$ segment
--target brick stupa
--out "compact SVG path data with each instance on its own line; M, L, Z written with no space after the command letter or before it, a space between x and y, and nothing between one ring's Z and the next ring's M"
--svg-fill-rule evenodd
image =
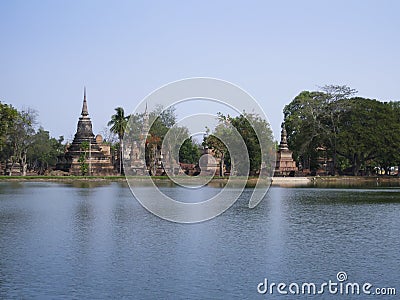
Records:
M287 134L284 123L282 123L281 128L282 128L281 133L281 139L277 153L276 158L276 164L274 176L294 176L298 169L295 162L292 157L292 151L289 150L287 142Z
M112 162L110 151L110 146L103 144L102 136L98 135L96 137L93 133L91 120L89 116L86 97L86 89L84 89L84 94L82 110L77 126L77 130L72 143L68 148L57 164L56 169L67 172L72 175L110 175L114 173L114 168ZM87 174L82 174L81 162L79 162L79 158L86 152L86 158L85 162L88 166L88 170ZM89 142L89 149L86 150L82 149L82 142Z

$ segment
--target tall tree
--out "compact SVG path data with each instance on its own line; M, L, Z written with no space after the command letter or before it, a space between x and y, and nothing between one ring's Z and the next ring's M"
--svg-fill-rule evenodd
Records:
M360 168L366 170L375 166L393 166L399 163L399 156L395 150L400 141L400 121L398 103L384 103L379 101L357 97L352 97L356 91L345 86L325 86L322 92L302 92L289 104L285 107L284 111L286 128L288 132L288 140L289 146L304 165L304 160L313 161L310 169L318 169L321 158L320 149L324 150L324 155L327 160L333 161L334 168L330 171L334 172L335 168L342 172L347 166L351 166L351 174L355 175L359 174Z
M13 130L16 121L19 114L15 108L8 104L4 104L0 102L0 161L2 162L7 160L11 154L10 152L11 150L9 144L11 131Z
M57 160L57 156L63 152L64 145L62 145L63 139L62 135L58 140L50 137L49 132L40 127L38 131L32 136L32 143L29 147L27 153L28 167L36 171L40 174L42 174L51 166L55 166Z
M193 141L191 137L186 139L185 140L179 150L179 162L183 163L194 164L198 164L200 156L200 154L199 145L198 145Z
M167 133L162 139L162 146L161 150L164 156L165 164L166 162L167 167L172 167L176 163L181 162L188 163L192 163L193 158L191 155L196 153L190 153L193 149L192 141L189 134L189 130L185 127L175 125L168 129Z
M325 125L321 117L324 107L323 92L315 92L303 91L290 102L283 110L284 115L285 127L287 131L289 148L292 150L295 158L303 167L312 169L316 168L318 152L316 148L323 146L325 137L323 133Z
M146 164L152 168L152 173L156 172L155 171L156 165L156 156L161 150L162 145L164 138L167 133L174 125L176 121L176 117L175 108L171 107L164 109L162 105L157 105L155 109L149 113L149 122L151 125L149 132L150 135L147 137L145 154L146 160ZM177 132L180 132L179 127Z
M231 146L229 150L234 152L242 148L240 145L241 143L237 140L238 136L234 133L235 129L244 143L247 149L243 149L248 152L249 160L249 174L245 174L246 166L245 159L235 159L237 175L255 175L260 171L262 162L261 143L263 143L263 149L269 149L274 147L272 132L268 123L257 115L243 112L241 115L234 117L219 114L219 123L212 134L205 137L203 144L213 149L217 157L221 158L221 163L225 162L229 168L231 162L232 156L241 157L244 153L230 153L224 142L228 141ZM262 135L263 139L259 141L255 128ZM264 153L265 155L269 155L271 153ZM268 161L265 156L263 160Z
M339 131L339 127L341 120L342 115L348 110L349 106L347 100L358 92L358 91L349 87L345 85L326 85L321 88L324 93L323 97L324 101L324 106L322 118L325 118L327 126L324 127L324 132L332 150L332 155L333 165L332 172L334 176L335 174L337 165L336 150L337 146L337 142Z
M326 85L320 88L323 91L316 91L312 92L306 91L301 92L291 103L285 106L284 111L284 118L286 127L288 134L288 142L297 159L301 161L303 166L305 165L310 168L317 168L318 149L324 149L333 161L333 166L331 171L334 175L337 165L336 152L339 126L343 115L349 108L347 100L358 91L344 85Z
M359 171L362 166L367 167L367 165L375 166L379 165L385 169L388 167L396 165L399 161L400 155L395 149L400 142L400 125L397 115L388 104L375 100L357 97L348 100L349 110L343 114L341 123L338 128L337 153L349 160L351 167L351 171L353 175L358 175Z
M176 117L177 119L176 112L176 108L173 106L169 107L165 109L162 105L156 105L155 109L151 112L150 111L149 117L150 123L155 119L159 119L162 124L168 128L171 128L176 122Z
M19 173L25 177L28 168L42 173L51 166L55 165L58 154L61 154L64 150L64 146L62 143L64 139L62 136L57 140L50 137L49 132L40 127L36 132L36 126L37 112L29 108L19 111L10 105L4 104L0 102L0 161L5 163L7 175L11 175L18 162L20 168Z
M124 173L123 172L122 166L123 154L123 138L128 122L129 116L125 116L124 110L122 107L118 107L116 108L115 109L116 113L115 114L111 116L111 120L108 122L108 126L111 126L110 130L114 133L118 135L119 142L120 164L120 174Z
M27 168L27 152L29 148L33 141L33 136L35 132L34 125L35 127L37 114L34 110L28 109L20 112L15 119L13 127L11 128L9 137L10 155L9 159L11 162L11 170L16 162L18 162L20 166L20 172L22 176L26 176Z
M210 134L210 130L208 127L206 130L206 134L203 141L203 146L212 149L214 156L220 160L219 171L219 175L222 176L223 174L223 168L225 163L226 168L230 169L231 165L228 149L224 142L216 136L222 137L226 137L231 135L231 130L226 128L226 124L220 119L219 124L217 125L212 134Z

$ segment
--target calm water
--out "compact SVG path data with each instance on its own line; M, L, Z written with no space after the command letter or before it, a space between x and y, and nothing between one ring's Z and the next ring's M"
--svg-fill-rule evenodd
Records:
M257 294L257 286L261 281L293 283L337 281L336 274L340 271L345 271L350 282L370 282L376 287L395 287L398 295L400 291L400 190L392 188L371 189L272 188L258 207L252 210L247 208L249 190L226 212L213 220L198 224L184 225L164 221L146 211L132 197L129 189L122 183L113 183L97 186L26 182L28 183L0 183L0 298L49 299L104 299L115 298L138 299L293 299L291 295ZM366 295L350 296L331 295L326 292L313 298L318 299L365 299ZM194 196L170 187L164 191L182 198ZM216 188L209 187L198 193L196 197L203 197L216 192ZM396 299L392 296L381 296L380 299Z

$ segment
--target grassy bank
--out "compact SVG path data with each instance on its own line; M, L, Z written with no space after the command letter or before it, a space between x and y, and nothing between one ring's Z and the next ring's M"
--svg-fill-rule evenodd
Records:
M0 182L68 182L66 183L75 182L126 182L126 176L0 176ZM216 187L223 187L228 181L230 177L217 177L213 178L209 184ZM158 185L159 184L161 185L169 183L170 184L174 184L171 179L166 176L151 176L152 180ZM188 184L199 184L199 180L194 177L175 177ZM247 186L251 187L256 185L258 177L251 177L247 179ZM138 176L127 177L130 179L137 180L138 182L143 181L143 182L148 180L148 177ZM243 183L243 180L246 180L245 177L239 177L237 178L232 178L232 183Z
M125 180L125 176L43 176L37 175L39 176L0 176L0 181L116 181Z
M308 177L273 177L273 181L277 181L294 182L304 180L319 182L337 182L370 181L400 181L400 177L388 176L370 176L366 177L356 176L310 176ZM108 180L113 181L126 180L126 177L117 175L113 176L76 176L72 175L64 176L46 176L36 175L34 176L0 176L0 181L16 180L27 181L42 181L40 180L46 181L83 180ZM151 178L154 180L169 180L169 176L152 176ZM211 180L222 182L228 181L229 177L215 177ZM249 177L247 181L256 182L258 179L258 177ZM137 180L143 179L143 176L132 176L127 178L139 179ZM242 180L246 177L237 177L238 180ZM194 182L197 177L193 177ZM175 177L179 179L179 176ZM181 178L187 178L186 176ZM231 178L234 180L236 178Z
M346 187L367 186L371 187L378 186L387 186L400 187L400 177L386 176L368 177L346 176L318 176L314 177L272 177L272 186L292 187L307 186L330 187ZM29 181L36 182L122 182L126 182L126 176L0 176L0 181L29 182ZM208 184L215 187L223 187L228 181L229 177L214 177ZM160 184L173 183L167 176L153 176L152 179L156 184ZM257 184L258 177L248 177L246 187L253 187ZM190 178L185 177L184 182L191 184L198 184L196 177ZM139 181L146 181L142 176L132 176L127 178ZM237 182L238 183L243 182L243 178L239 177L237 178L231 178L233 183ZM264 183L268 184L265 180Z

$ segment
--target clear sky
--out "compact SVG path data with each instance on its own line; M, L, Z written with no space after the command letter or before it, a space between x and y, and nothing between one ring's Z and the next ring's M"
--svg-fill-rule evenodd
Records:
M87 87L88 106L95 133L102 131L117 106L123 106L128 114L151 91L169 82L189 77L215 77L235 83L253 95L265 110L277 139L282 121L282 110L301 90L314 90L325 84L344 84L359 90L359 95L384 101L400 99L400 1L232 1L13 1L2 0L0 4L0 101L10 103L19 109L29 107L36 109L39 114L39 123L55 137L62 135L72 139L81 109L83 86Z

